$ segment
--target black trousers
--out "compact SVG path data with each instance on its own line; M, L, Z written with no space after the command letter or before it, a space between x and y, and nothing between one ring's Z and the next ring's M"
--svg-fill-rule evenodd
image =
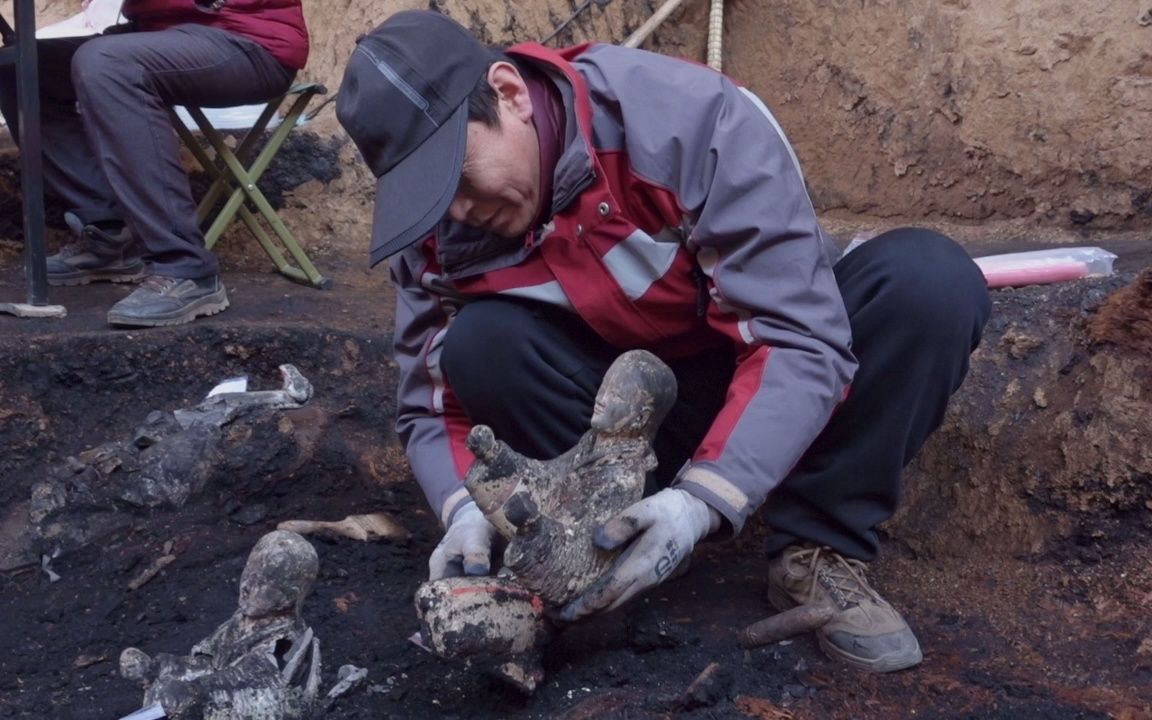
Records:
M156 32L133 32L85 38L48 39L37 42L40 68L45 183L86 223L123 219L141 244L151 273L198 280L219 273L215 256L205 248L188 179L165 106L177 104L207 107L222 107L266 101L286 91L295 75L254 41L222 30L196 25L183 25ZM0 109L16 138L18 117L14 68L0 68Z
M991 309L984 277L962 248L943 235L922 229L901 229L882 234L845 256L834 268L853 331L853 349L860 363L851 391L793 471L770 495L761 510L771 530L766 549L773 556L791 544L808 541L828 546L849 557L871 560L879 550L875 526L892 516L902 496L902 470L942 420L948 400L961 383ZM511 299L484 299L466 305L450 325L440 359L446 376L473 423L491 425L497 436L522 453L539 458L554 457L572 446L588 428L595 395L606 369L619 353L571 314L550 307ZM680 396L658 435L656 485L667 485L700 443L722 405L734 368L734 357L710 353L669 363L677 375Z

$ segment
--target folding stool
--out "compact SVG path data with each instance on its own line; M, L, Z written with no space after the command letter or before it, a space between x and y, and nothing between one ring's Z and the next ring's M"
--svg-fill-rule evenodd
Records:
M270 101L234 151L225 144L223 136L210 122L199 107L184 106L215 154L212 158L171 106L168 110L178 135L213 181L197 208L198 219L201 225L207 222L219 201L227 195L226 200L205 232L205 244L210 250L238 214L282 274L301 282L306 282L322 289L331 289L332 280L321 275L297 241L257 186L257 182L269 165L313 97L326 94L328 89L317 83L295 85L284 95ZM280 124L272 133L264 147L252 158L255 148L269 124L285 100L291 97L292 101ZM264 229L245 201L255 207L297 263L292 264Z

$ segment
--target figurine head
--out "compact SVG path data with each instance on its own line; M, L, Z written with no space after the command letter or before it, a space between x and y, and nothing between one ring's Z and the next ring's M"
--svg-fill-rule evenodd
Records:
M142 651L132 646L122 651L120 658L120 672L122 677L139 683L146 686L156 679L157 671L157 664L155 660Z
M662 421L676 400L677 385L675 376L669 367L653 354L642 350L633 350L620 355L607 370L596 397L591 424L592 428L602 433L631 437L654 437Z
M286 614L290 612L298 613L318 574L318 557L312 545L296 532L277 530L263 536L251 552L240 579L239 608L245 616L253 619Z
M467 446L477 458L466 476L464 484L472 498L488 520L504 538L512 538L516 533L516 528L504 515L504 505L521 484L526 458L496 439L491 427L478 425L472 428L467 438Z

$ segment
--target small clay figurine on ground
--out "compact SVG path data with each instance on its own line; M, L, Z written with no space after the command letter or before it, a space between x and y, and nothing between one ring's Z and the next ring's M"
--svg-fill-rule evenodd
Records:
M555 459L544 461L527 458L495 438L488 426L475 426L468 437L468 445L477 458L464 483L481 511L508 543L500 578L468 577L444 578L423 584L415 595L426 647L443 657L463 662L467 667L493 673L530 694L543 678L539 648L552 633L544 610L557 610L584 591L609 568L618 553L600 550L592 540L596 528L642 498L647 474L657 466L651 442L677 395L676 379L669 367L649 352L638 350L624 353L610 366L597 395L590 429L572 449Z
M145 689L144 708L159 703L173 720L292 720L309 717L317 701L320 677L320 647L299 611L318 573L318 559L314 548L297 533L276 530L262 537L250 554L241 577L238 610L210 636L193 647L188 657L161 653L152 658L135 647L124 650L120 658L121 676L141 683Z

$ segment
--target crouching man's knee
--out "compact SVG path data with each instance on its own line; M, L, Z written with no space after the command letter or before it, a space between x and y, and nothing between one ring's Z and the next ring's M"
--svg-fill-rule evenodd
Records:
M954 241L941 233L922 228L902 228L882 233L848 255L837 266L837 274L864 276L873 293L869 301L884 306L876 309L882 312L889 312L910 330L921 334L924 341L942 340L956 335L971 336L973 348L990 314L991 304L985 277L966 251Z

